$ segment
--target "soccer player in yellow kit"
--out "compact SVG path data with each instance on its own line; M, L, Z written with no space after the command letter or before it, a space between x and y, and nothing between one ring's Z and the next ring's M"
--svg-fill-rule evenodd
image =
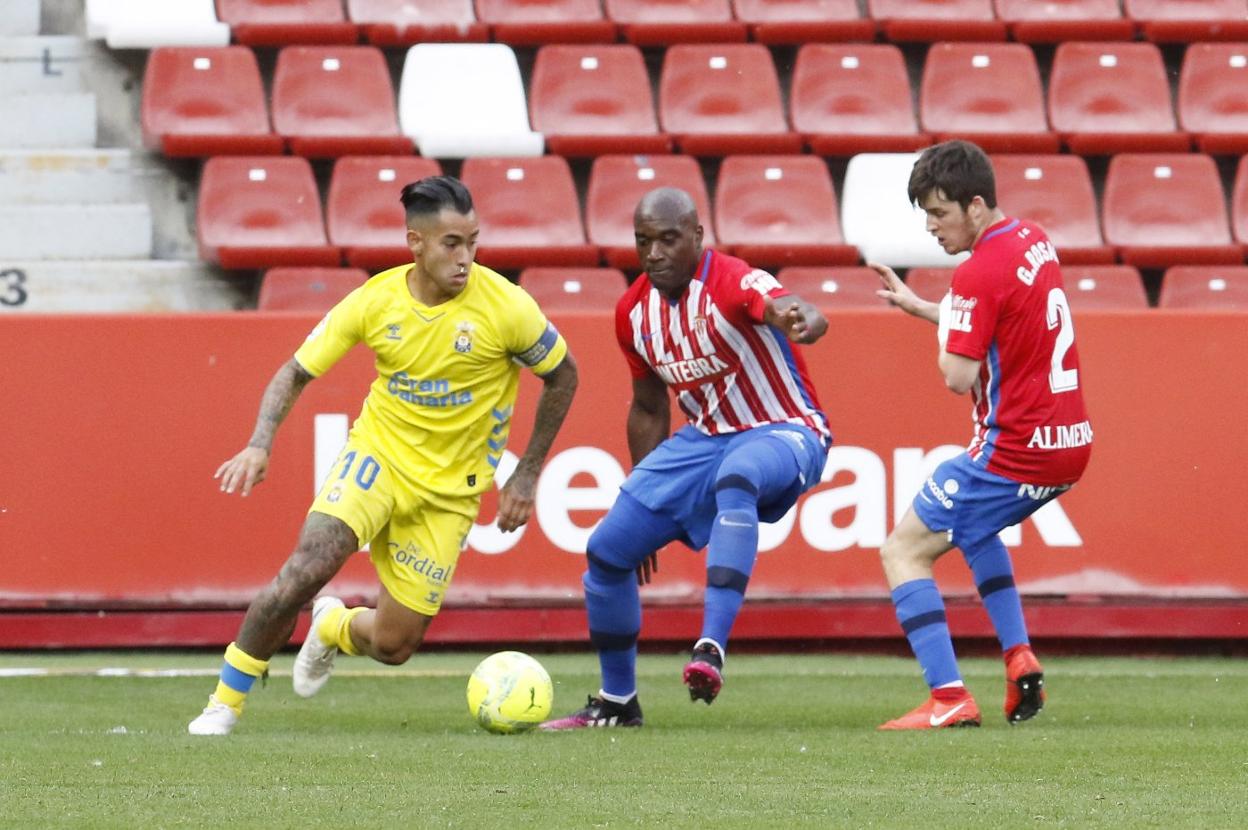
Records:
M341 454L311 506L296 548L275 578L251 603L235 641L227 648L219 682L204 711L187 728L194 735L228 735L238 721L248 691L293 632L299 610L321 590L353 552L368 544L381 585L376 608L346 608L338 598L320 597L313 606L312 626L295 662L295 693L311 697L327 682L336 652L366 655L387 664L403 664L419 646L443 599L465 540L506 445L522 364L544 380L530 439L514 473L500 491L498 525L505 532L521 527L531 515L538 472L570 406L577 382L577 369L563 339L524 290L474 261L479 227L469 191L455 178L436 175L408 185L402 191L413 263L380 272L334 307L268 383L249 445L217 470L223 492L246 494L266 476L273 435L306 384L331 368L354 344L363 342L375 352L377 375Z

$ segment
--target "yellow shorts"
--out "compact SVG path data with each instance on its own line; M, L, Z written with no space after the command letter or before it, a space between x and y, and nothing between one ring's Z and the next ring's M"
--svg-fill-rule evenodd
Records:
M383 586L397 602L421 614L432 616L438 613L468 533L479 509L480 497L450 498L427 492L396 471L364 442L351 436L308 512L321 512L340 519L353 529L361 545L371 542L371 559Z

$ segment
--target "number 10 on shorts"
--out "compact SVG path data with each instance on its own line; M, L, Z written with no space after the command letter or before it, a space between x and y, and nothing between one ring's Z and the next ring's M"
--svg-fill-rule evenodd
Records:
M344 480L351 474L353 466L355 467L354 481L361 489L366 491L370 489L374 483L380 470L380 464L373 458L367 455L360 457L360 462L358 466L354 465L358 455L358 451L352 450L345 455L339 475L337 480Z

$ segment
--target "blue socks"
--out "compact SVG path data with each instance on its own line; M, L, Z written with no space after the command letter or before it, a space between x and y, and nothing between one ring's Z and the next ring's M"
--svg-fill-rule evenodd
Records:
M744 491L738 489L720 490L718 495L719 509L710 537L707 555L707 574L704 601L704 616L701 637L711 639L722 646L727 643L730 631L743 603L744 595L757 553L758 535L757 507L744 496Z
M933 689L961 680L947 622L943 600L934 579L911 580L896 587L891 593L898 620L923 671L926 682Z
M919 579L904 583L893 590L892 597L899 621L930 687L935 688L960 680L945 613L945 606L933 579ZM1028 637L1008 551L997 535L991 535L980 542L962 549L985 607L993 624L1003 651L1028 642Z
M682 530L669 518L652 512L625 492L620 492L616 502L591 536L586 556L588 568L583 579L591 643L598 652L602 678L602 691L614 697L629 698L636 692L636 656L641 617L641 605L635 569L644 558L679 536Z
M1011 560L1005 545L995 534L972 546L962 549L985 608L991 620L1003 651L1029 642L1020 599L1014 580Z
M635 667L637 651L636 642L639 634L641 613L637 582L633 571L611 568L595 558L590 558L590 566L583 579L591 643L598 650L602 681L602 691L616 696L629 697L636 691Z
M729 453L718 470L715 488L717 512L711 532L707 552L707 577L704 602L704 618L701 636L726 647L731 629L743 603L744 596L757 554L758 540L758 505L780 495L794 483L800 472L795 456L780 437L764 435L756 439L744 442Z

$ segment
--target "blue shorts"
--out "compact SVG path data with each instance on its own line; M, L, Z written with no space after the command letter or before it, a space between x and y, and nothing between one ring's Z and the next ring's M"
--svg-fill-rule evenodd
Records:
M1051 486L1028 485L992 473L964 453L939 465L923 485L913 501L913 508L921 521L933 532L947 532L950 543L964 550L973 546L1028 517L1046 503L1069 489L1071 485Z
M696 550L706 546L717 510L714 487L719 467L728 453L745 442L766 441L774 444L777 450L793 452L800 474L784 492L760 494L759 519L765 522L775 522L787 512L802 493L819 482L826 462L827 451L819 435L807 427L789 424L771 424L732 434L709 436L690 426L682 428L649 453L634 469L620 488L652 511L672 518L686 532L682 542Z

